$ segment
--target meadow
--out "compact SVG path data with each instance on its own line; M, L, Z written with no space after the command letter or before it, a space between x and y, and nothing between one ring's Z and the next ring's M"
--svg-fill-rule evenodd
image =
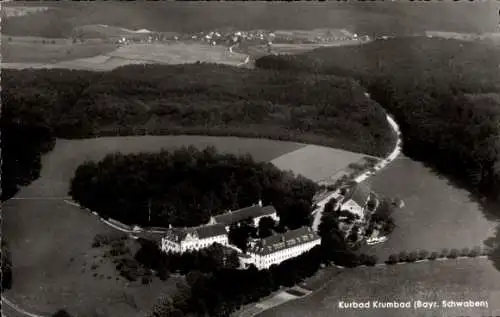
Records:
M283 170L291 170L317 182L322 180L329 179L333 176L338 175L351 163L356 162L365 156L364 154L346 151L327 147L312 145L308 145L301 148L281 156L271 161L274 165Z
M2 48L2 54L3 62L8 63L56 63L67 60L71 60L90 57L108 53L118 48L117 44L108 43L101 40L88 40L83 43L73 43L71 39L63 38L55 39L39 37L23 36L6 36L1 36Z
M200 43L189 43L175 42L177 43L163 44L156 43L150 44L130 44L121 47L117 50L106 55L113 57L117 57L129 60L144 60L152 62L168 64L179 64L201 62L221 63L235 65L244 62L246 55L234 53L232 55L225 46L212 46Z
M56 311L63 308L75 316L135 316L140 312L145 312L149 310L160 294L172 292L180 278L171 277L166 283L156 278L148 285L141 285L137 282L131 283L119 275L110 258L105 256L102 249L90 248L95 234L108 234L114 230L98 220L92 214L59 200L41 198L36 200L27 199L23 200L12 199L3 204L4 237L11 243L12 257L14 265L13 273L14 287L3 294L12 302L29 312L45 315L51 315Z
M117 137L75 140L57 140L54 150L43 156L40 177L27 187L22 188L15 198L6 202L3 209L5 228L5 238L10 242L12 253L14 287L5 294L9 300L31 312L49 315L61 307L78 316L94 315L101 316L134 316L150 309L160 294L167 294L173 290L179 278L172 277L166 282L161 282L156 277L150 285L138 285L129 283L117 274L110 259L103 256L102 250L90 248L95 234L106 234L114 230L86 211L64 202L62 198L66 197L70 179L78 166L86 160L98 160L113 152L131 153L145 151L158 151L163 148L171 149L192 144L199 149L214 145L221 153L245 154L250 153L258 161L272 161L277 158L279 162L286 162L287 154L304 148L312 153L329 155L329 161L321 158L319 166L333 162L337 165L349 164L349 157L357 158L357 154L342 153L337 150L329 152L322 148L316 149L299 143L230 137L186 136L139 136L135 137ZM280 167L294 168L294 164L284 164ZM310 165L317 166L316 162L309 156Z
M386 260L389 255L403 251L409 252L423 250L440 252L443 248L452 249L473 248L477 246L484 247L485 241L494 235L498 222L490 217L495 210L494 206L485 206L472 197L468 191L459 187L420 162L401 156L382 171L366 181L378 195L393 198L397 197L405 201L405 208L395 210L393 215L396 227L389 237L389 240L382 244L364 248L365 253L377 255L381 261Z
M29 68L61 68L98 71L108 71L124 65L157 63L162 64L180 64L201 62L218 63L236 66L244 63L246 55L238 53L229 53L225 46L212 46L200 43L188 43L178 42L166 44L153 43L149 44L134 44L122 45L114 44L98 39L87 40L83 43L74 43L69 39L51 39L32 37L8 37L4 36L2 42L7 44L2 45L2 55L4 56L3 67L16 69ZM7 40L12 38L12 41Z
M500 312L500 302L496 299L500 298L500 276L487 259L459 259L455 260L376 267L366 267L344 270L339 273L337 268L332 268L332 278L327 287L304 298L289 302L259 314L258 317L319 317L334 316L343 317L354 316L358 317L367 316L407 317L426 316L495 316ZM421 300L441 302L443 300L470 300L487 300L490 308L486 309L477 308L465 309L454 308L429 310L425 309L340 309L338 305L339 301L354 301L358 302L373 301L412 301Z

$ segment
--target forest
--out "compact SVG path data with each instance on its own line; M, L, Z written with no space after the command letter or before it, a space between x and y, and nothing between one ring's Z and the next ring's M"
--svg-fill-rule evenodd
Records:
M213 146L200 151L191 146L178 149L172 152L144 153L125 155L118 153L107 156L99 162L89 161L79 166L71 182L70 193L75 201L107 218L109 217L130 225L169 227L190 227L208 223L211 217L225 212L253 205L261 199L264 205L273 205L279 214L281 227L293 229L309 224L312 199L318 188L317 184L310 180L280 170L270 163L264 162L256 162L248 155L240 157L228 154L219 154Z
M394 115L402 131L405 154L428 164L447 176L455 183L470 190L485 203L500 206L500 47L483 42L469 42L442 39L413 37L376 41L366 45L327 49L319 49L305 54L293 56L266 56L255 62L258 67L277 70L287 70L299 73L318 73L356 78L368 89L372 98ZM492 239L497 246L490 257L496 267L500 269L500 228ZM500 207L493 207L494 216L500 219Z
M4 70L2 74L3 87L1 94L4 106L1 120L3 151L2 200L8 199L22 186L39 177L40 155L52 147L56 138L82 138L104 136L154 134L193 134L253 137L300 141L314 144L325 145L380 156L389 152L396 139L386 121L384 112L377 104L364 96L364 90L353 80L327 75L308 74L299 76L293 73L242 69L214 64L194 64L190 65L140 65L122 67L106 73L60 69L26 70ZM20 139L26 140L22 146L18 146Z
M267 56L257 60L256 65L264 69L287 70L298 73L318 73L356 78L368 89L372 98L395 116L404 136L404 152L411 157L428 163L475 192L500 200L500 49L486 43L429 38L411 37L376 41L365 45L335 48L319 49L305 54L292 56Z

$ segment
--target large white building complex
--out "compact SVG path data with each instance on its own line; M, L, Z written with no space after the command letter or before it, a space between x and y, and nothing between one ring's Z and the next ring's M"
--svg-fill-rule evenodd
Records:
M238 250L241 266L244 268L253 264L259 269L269 268L272 264L278 264L284 261L297 256L320 244L321 240L319 236L309 227L304 227L250 242L250 246L246 253L229 244L228 239L228 232L230 225L248 219L252 219L256 227L262 217L270 217L276 221L279 221L276 210L273 206L264 206L260 203L221 215L212 217L207 225L190 228L168 228L161 240L161 251L166 252L181 253L203 249L208 247L216 243Z
M165 252L172 252L181 253L189 251L197 250L208 247L214 243L218 243L224 245L228 245L228 232L230 225L248 219L252 219L255 226L257 226L260 219L264 217L270 217L276 221L280 221L274 206L263 206L259 200L259 203L254 205L233 211L220 215L212 217L207 225L197 227L185 228L170 228L166 230L165 234L161 239L161 250Z
M214 243L218 243L222 245L228 245L228 238L226 228L222 225L217 224L215 225L210 225L191 228L169 228L161 239L161 250L164 252L169 252L182 253L202 249L208 247Z
M262 201L259 201L258 204L232 211L216 216L211 217L209 224L223 224L228 230L230 225L234 224L247 219L252 219L255 226L258 226L259 220L264 217L271 217L274 221L279 221L276 209L272 206L268 205L266 206L262 206Z
M289 231L284 233L271 236L253 243L252 243L246 254L240 254L240 262L243 267L247 267L253 264L259 269L265 269L274 264L278 264L291 258L296 257L305 252L311 249L315 246L321 244L321 238L309 227L302 227L298 229Z

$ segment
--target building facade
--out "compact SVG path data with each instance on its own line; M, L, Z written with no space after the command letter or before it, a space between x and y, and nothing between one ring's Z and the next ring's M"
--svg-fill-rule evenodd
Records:
M340 200L338 208L342 210L346 210L362 219L366 216L366 209L368 202L370 198L371 190L366 185L362 184L358 184L347 190L347 192L342 200Z
M321 244L321 238L309 227L302 227L298 229L289 231L284 233L271 236L252 243L250 247L245 254L240 254L240 262L242 267L245 268L253 264L259 269L266 269L273 265L278 264L289 259L296 257L305 252L311 249L315 246Z
M215 243L228 246L228 239L227 232L224 226L216 224L217 225L210 225L191 228L169 228L161 239L161 251L166 252L183 253L185 252L199 250L210 246Z
M225 226L227 231L231 225L247 219L252 219L254 225L257 226L261 218L266 217L271 217L274 221L279 221L276 209L270 205L263 206L261 200L257 204L247 207L232 211L216 216L212 216L208 224L220 224Z

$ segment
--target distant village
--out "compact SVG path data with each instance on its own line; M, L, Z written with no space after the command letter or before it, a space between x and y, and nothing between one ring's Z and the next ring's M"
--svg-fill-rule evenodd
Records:
M369 36L361 36L343 29L292 30L275 31L263 30L249 30L245 31L230 29L223 29L182 34L175 32L154 32L144 29L134 31L122 29L120 33L118 28L116 34L110 36L109 39L118 44L142 43L159 43L175 41L194 41L206 43L212 45L226 45L231 46L243 42L251 44L266 44L271 45L275 43L300 44L319 44L337 41L356 40L364 41L369 40ZM75 32L74 38L81 39L98 30L90 30L80 29ZM112 28L105 25L95 25L91 28L101 28L102 33L108 33L103 30Z

